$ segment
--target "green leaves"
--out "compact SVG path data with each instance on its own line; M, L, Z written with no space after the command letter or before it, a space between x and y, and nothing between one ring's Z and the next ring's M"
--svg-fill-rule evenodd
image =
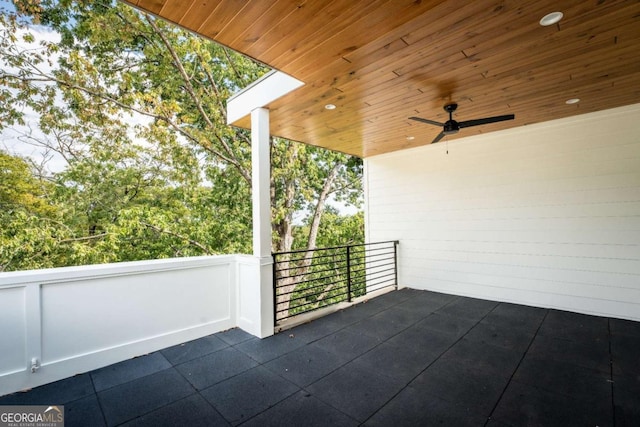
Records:
M35 128L24 139L67 163L46 181L30 168L14 171L17 193L11 196L22 214L11 219L11 234L3 232L4 269L10 269L251 251L251 157L249 132L226 125L226 99L267 72L267 68L225 48L116 1L24 0L17 2L18 15L0 15L0 129L19 129L23 123ZM362 198L361 183L362 165L360 159L275 137L272 144L272 194L274 245L279 251L342 239L361 240L363 230L333 211L323 223L323 214L332 201L359 206ZM34 48L35 37L28 31L31 23L38 21L61 36ZM11 158L8 162L19 169L20 159ZM25 117L37 116L38 122L25 123ZM39 205L33 200L47 200Z

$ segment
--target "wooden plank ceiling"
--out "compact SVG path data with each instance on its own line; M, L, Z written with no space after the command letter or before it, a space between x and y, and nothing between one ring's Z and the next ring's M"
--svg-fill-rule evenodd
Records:
M367 1L347 0L127 0L130 4L182 26L291 75L304 82L305 86L271 104L271 132L275 135L364 157L427 144L442 130L438 127L409 120L412 115L443 122L448 119L442 105L451 101L460 104L454 118L460 121L514 113L516 120L463 129L445 140L566 117L640 102L640 1L592 0L371 0ZM546 13L561 11L565 17L557 24L543 28L538 22ZM565 100L579 97L579 104L567 105ZM243 119L235 125L250 127L249 119ZM335 110L324 109L326 104L335 104Z

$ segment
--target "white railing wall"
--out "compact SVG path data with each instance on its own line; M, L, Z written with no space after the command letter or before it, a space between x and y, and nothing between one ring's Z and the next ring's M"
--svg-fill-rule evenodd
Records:
M251 256L230 255L226 256L171 259L15 272L0 274L0 395L44 384L234 327L238 325L238 312L242 312L240 326L257 335L261 326L252 304L241 303L239 295L251 293L259 276L259 264Z

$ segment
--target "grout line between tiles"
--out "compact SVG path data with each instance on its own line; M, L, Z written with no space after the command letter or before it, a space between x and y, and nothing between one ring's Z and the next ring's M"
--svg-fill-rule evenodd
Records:
M508 381L497 400L492 409L484 425L484 427L490 422L495 411L498 405L502 399L507 389L511 383L516 372L517 372L525 357L529 351L533 343L549 312L548 310L545 310L545 314L537 328L535 333L532 337L527 347L510 377Z

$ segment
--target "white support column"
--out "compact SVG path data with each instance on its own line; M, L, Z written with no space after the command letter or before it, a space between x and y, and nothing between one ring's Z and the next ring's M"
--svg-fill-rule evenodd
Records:
M272 247L271 228L270 173L270 149L269 110L265 108L256 108L251 113L252 157L253 246L253 254L259 261L259 274L257 286L252 290L258 294L254 296L256 314L252 316L255 320L252 332L260 338L272 335L274 331L273 318L273 280L271 251Z
M265 108L257 108L251 112L252 167L253 239L253 255L262 258L271 256L271 218L270 195L270 155L269 110Z

